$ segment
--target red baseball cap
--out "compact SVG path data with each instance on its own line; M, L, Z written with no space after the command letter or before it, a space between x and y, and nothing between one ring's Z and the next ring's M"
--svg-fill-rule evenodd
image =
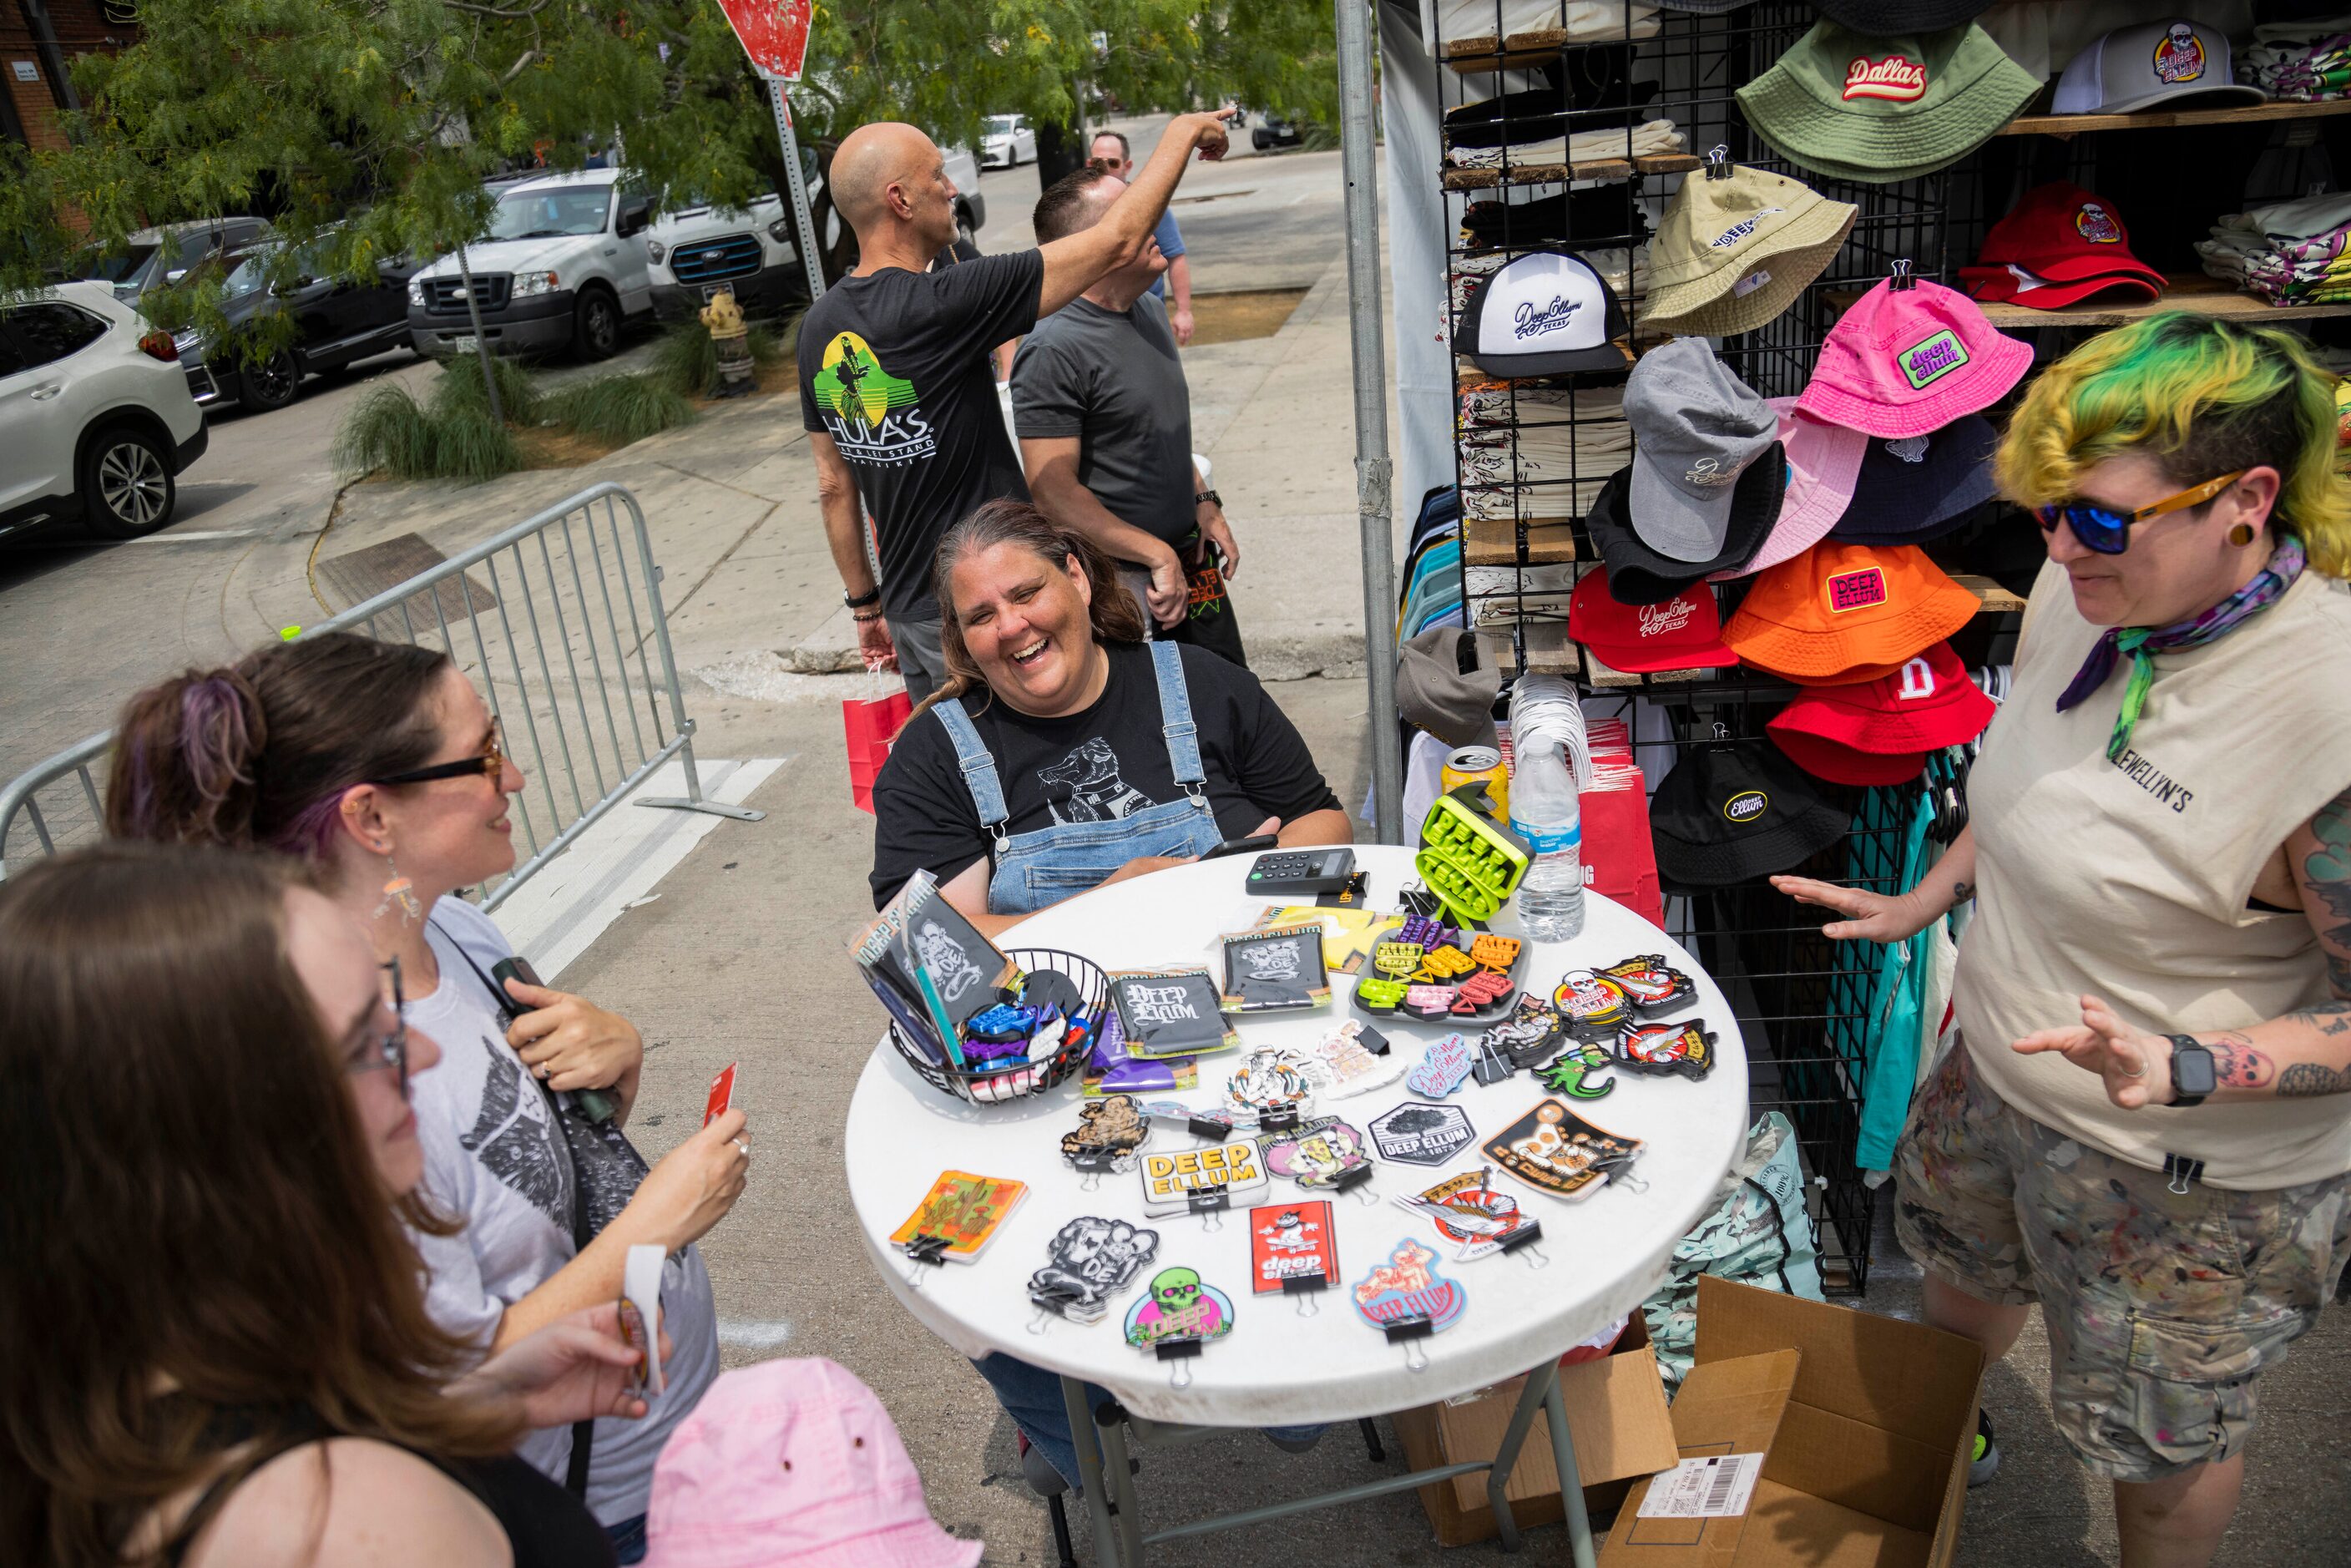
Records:
M1719 614L1712 590L1704 582L1694 583L1661 602L1635 606L1620 603L1609 592L1605 568L1596 568L1584 573L1570 597L1569 636L1614 670L1630 674L1736 666L1738 659L1722 642Z
M2061 182L2041 185L2027 193L1988 233L1976 265L1959 269L1961 281L1978 301L2010 302L2034 308L2056 309L2110 288L2123 288L2144 298L2156 298L2164 288L2164 276L2130 253L2126 231L2113 205L2075 184Z
M1970 678L1962 663L1947 642L1934 644L1888 674L1861 685L1805 689L1765 727L1774 743L1808 773L1833 782L1857 785L1897 784L1917 774L1928 752L1976 739L1991 722L1997 706Z

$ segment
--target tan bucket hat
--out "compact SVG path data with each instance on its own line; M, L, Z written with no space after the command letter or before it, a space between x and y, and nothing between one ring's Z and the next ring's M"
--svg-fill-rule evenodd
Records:
M1828 200L1792 177L1729 163L1724 150L1717 148L1705 171L1689 173L1666 211L1650 250L1650 282L1646 325L1681 335L1722 337L1754 330L1784 312L1830 265L1855 221L1857 207Z

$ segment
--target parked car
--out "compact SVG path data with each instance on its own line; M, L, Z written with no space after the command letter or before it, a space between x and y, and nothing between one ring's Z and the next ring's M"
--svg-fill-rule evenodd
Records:
M1010 168L1036 161L1038 155L1036 130L1024 114L1001 114L987 116L984 120L978 163L983 168Z
M278 247L267 245L246 256L225 281L222 302L229 340L209 340L194 327L182 330L173 340L192 393L200 407L231 400L253 410L269 411L294 402L308 374L333 371L358 361L410 345L406 286L416 266L404 256L379 263L373 282L359 283L324 277L316 246L304 253L291 285L272 290L266 278ZM261 318L289 313L296 319L295 342L254 363L232 351L234 336Z
M117 298L134 306L149 289L182 280L189 274L209 267L232 267L269 234L267 220L249 215L226 215L216 218L188 221L141 230L131 235L123 251L110 255L97 247L82 252L81 265L72 269L78 278L109 284Z
M808 295L805 275L799 265L792 215L783 201L772 192L753 201L747 209L693 204L664 214L647 229L645 235L655 310L663 320L682 320L695 314L722 287L729 288L746 310L770 310Z
M1301 145L1302 141L1302 129L1296 121L1266 112L1256 117L1256 122L1251 129L1251 142L1255 151L1263 152L1278 147Z
M644 232L650 222L650 201L622 190L622 171L601 169L525 179L500 187L488 237L466 247L483 338L493 353L538 354L568 350L583 361L602 360L618 350L624 323L649 316L654 306ZM417 352L439 358L474 350L474 329L458 256L452 253L416 271L407 281L407 328Z
M207 429L179 366L171 336L153 327L102 283L81 281L57 286L0 308L0 536L22 536L77 523L99 537L129 539L168 525L176 503L176 476L205 451Z

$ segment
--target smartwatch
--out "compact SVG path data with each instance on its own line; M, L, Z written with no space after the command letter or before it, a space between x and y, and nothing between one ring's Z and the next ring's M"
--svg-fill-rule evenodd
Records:
M2217 1088L2217 1077L2212 1056L2209 1049L2189 1035L2176 1034L2167 1036L2173 1048L2171 1073L2175 1096L2170 1108L2187 1108L2199 1104Z
M1217 505L1221 511L1221 497L1217 490L1210 488L1196 493L1195 499L1196 506L1204 503Z

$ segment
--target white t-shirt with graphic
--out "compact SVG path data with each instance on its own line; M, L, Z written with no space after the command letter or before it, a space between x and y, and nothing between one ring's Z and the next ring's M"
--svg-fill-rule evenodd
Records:
M451 896L436 903L427 934L442 972L433 994L408 1001L407 1020L441 1046L441 1063L411 1082L424 1160L423 1194L435 1209L465 1222L456 1237L413 1236L428 1272L427 1308L435 1323L487 1349L507 1307L543 1283L575 1257L570 1218L577 1194L572 1155L549 1098L505 1040L507 1025L480 978L513 952L500 931L479 911ZM715 1301L699 1251L691 1246L669 1257L664 1273L661 1316L674 1347L664 1367L667 1386L643 1421L601 1420L594 1435L588 1505L608 1525L645 1512L654 1462L671 1429L691 1411L717 1373ZM571 1433L564 1427L527 1433L517 1447L519 1456L559 1482L567 1475ZM586 1174L591 1187L635 1178L633 1166L613 1169L608 1160ZM590 1212L618 1206L590 1202Z

